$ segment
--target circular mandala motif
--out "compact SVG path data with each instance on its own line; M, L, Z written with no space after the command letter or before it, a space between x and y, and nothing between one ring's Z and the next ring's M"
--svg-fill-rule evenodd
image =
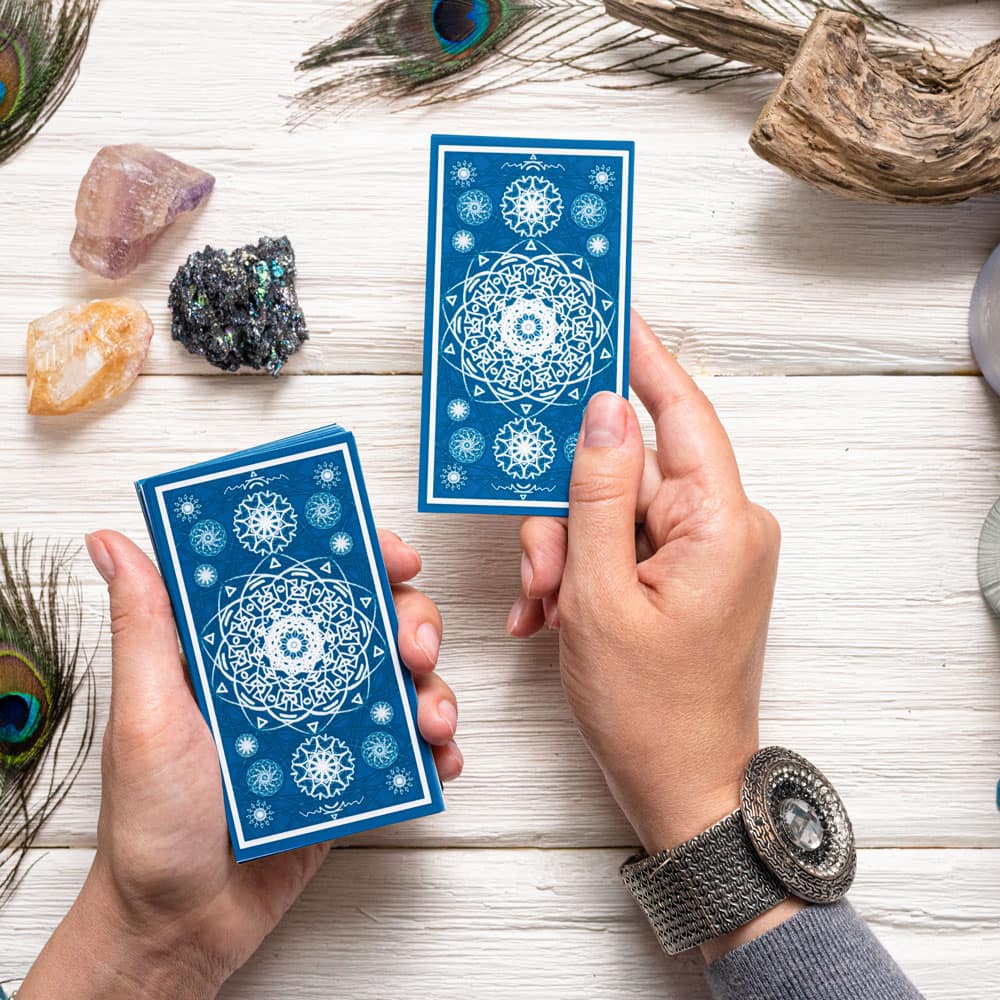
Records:
M277 555L241 582L232 581L239 589L227 602L220 594L220 610L203 632L203 648L214 653L212 685L219 698L238 705L257 730L284 726L304 730L326 725L356 693L365 696L370 675L384 657L384 641L373 620L375 606L369 591L348 582L333 561L320 559L303 562Z
M459 161L452 166L450 173L451 179L456 185L462 187L468 187L476 180L477 172L475 167L468 161Z
M174 505L174 514L180 521L191 522L195 520L200 516L201 510L201 504L193 495L182 495L175 500Z
M414 780L412 774L408 769L400 768L395 768L388 773L386 781L387 788L395 795L400 796L405 794L412 790L414 786Z
M334 737L318 735L305 740L296 748L291 761L291 772L296 785L306 795L316 798L329 798L347 789L353 779L355 768L353 755L345 743Z
M486 192L478 189L473 189L464 192L457 200L457 210L459 217L466 225L477 226L484 224L491 218L493 208L492 201Z
M465 469L457 465L447 465L441 470L440 479L442 486L451 491L456 492L463 488L468 482L468 475Z
M573 462L577 445L578 437L578 433L572 433L566 440L564 444L564 454L567 460L571 463Z
M562 198L557 188L547 179L537 176L522 176L511 183L505 190L501 203L501 213L507 225L513 232L526 237L541 236L551 231L558 223L562 215L563 205Z
M247 733L239 736L234 743L234 748L237 755L243 758L248 758L254 756L258 752L259 746L259 742L253 734Z
M304 511L307 522L313 527L319 529L331 529L339 522L342 512L341 502L334 496L328 493L322 493L311 496L306 502Z
M389 767L396 761L399 751L397 742L390 732L378 731L370 734L364 739L361 748L362 757L367 765L376 769L383 769Z
M607 191L613 187L616 179L615 171L609 166L605 164L600 164L591 170L589 176L589 180L592 187L599 191Z
M481 432L471 427L461 427L450 435L448 446L450 455L456 460L469 465L479 460L485 452L485 439Z
M475 246L475 238L473 234L467 230L458 230L453 234L451 242L454 250L459 253L469 253Z
M589 236L586 242L586 251L590 256L598 258L605 256L608 251L610 246L608 238L603 234L594 234Z
M297 517L290 503L281 495L270 491L254 492L242 500L234 513L234 530L242 546L253 553L264 555L280 552L290 544L295 535L297 527Z
M196 585L202 588L210 588L216 585L218 581L218 572L215 567L209 564L199 564L194 571L194 581Z
M502 427L494 440L493 449L496 462L503 472L514 479L532 479L544 474L550 467L555 456L555 442L549 429L539 421L528 418L521 418L509 422Z
M535 252L527 252L522 245L509 252L480 254L461 283L451 288L444 300L445 325L439 358L462 374L468 396L485 403L499 403L516 415L529 415L552 405L578 405L588 394L592 378L614 362L613 324L616 312L612 298L594 282L589 266L577 255L552 253L537 243Z
M571 206L571 216L575 224L584 229L595 229L603 223L607 216L607 207L603 198L590 192L586 192L576 197Z
M391 704L384 701L374 703L370 710L370 716L372 721L378 725L386 725L390 723L394 717L394 710Z
M352 537L347 532L338 532L331 537L330 542L330 548L332 553L336 556L344 556L348 554L352 551L354 544Z
M246 775L247 786L254 795L268 797L275 795L282 787L284 780L284 773L282 769L275 761L268 759L261 759L250 765Z
M255 801L249 806L246 812L247 822L256 829L261 829L270 825L274 818L274 811L270 804L264 801Z
M197 522L192 528L189 535L189 541L196 554L205 557L211 557L219 555L225 548L227 541L226 529L217 520L206 519Z
M339 468L333 461L327 461L318 464L314 471L313 478L317 486L323 489L333 489L339 484L341 477L341 473Z
M453 399L447 405L447 414L450 419L456 422L461 422L468 418L470 411L470 405L468 401L463 399Z

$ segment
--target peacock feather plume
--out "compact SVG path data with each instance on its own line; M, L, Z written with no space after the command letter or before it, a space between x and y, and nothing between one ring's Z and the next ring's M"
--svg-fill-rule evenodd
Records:
M30 140L60 106L75 82L99 0L0 0L0 162L4 161Z
M550 83L585 77L602 87L631 89L682 80L697 80L712 84L774 70L774 66L747 63L736 56L701 45L700 27L716 19L725 24L746 16L751 21L806 27L820 9L847 10L878 30L889 47L911 52L930 40L919 31L881 13L861 0L654 0L655 21L677 29L670 32L645 24L640 0L590 0L384 0L338 35L316 44L305 53L298 67L310 80L296 101L295 123L323 109L342 108L375 98L413 104L429 104L503 90L522 83ZM759 26L750 23L747 30L752 39Z
M62 547L43 547L36 559L31 538L17 535L10 541L0 533L0 820L0 905L10 896L24 873L27 854L44 823L64 799L80 771L93 742L96 717L96 690L89 657L83 654L81 632L83 606L79 586L68 573L69 551ZM75 701L83 712L83 722L71 731L67 726Z

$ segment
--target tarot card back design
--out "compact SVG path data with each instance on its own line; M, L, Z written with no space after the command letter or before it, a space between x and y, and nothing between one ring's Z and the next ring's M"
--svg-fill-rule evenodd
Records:
M434 136L432 142L419 509L427 511L564 514L567 508L569 478L579 426L587 400L599 390L627 393L629 285L633 144Z
M241 861L442 810L443 804L431 753L416 731L416 699L411 678L398 659L394 611L352 437L338 428L329 428L136 484L172 601L199 700L219 752L228 818L236 857Z

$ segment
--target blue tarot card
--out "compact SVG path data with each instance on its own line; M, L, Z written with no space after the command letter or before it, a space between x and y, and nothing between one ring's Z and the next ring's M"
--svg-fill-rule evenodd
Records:
M583 411L590 396L606 389L627 396L630 262L634 143L434 136L431 143L429 220L419 510L426 511L533 514L566 514L571 466Z
M416 693L397 651L395 613L352 435L333 426L138 482L136 486L172 604L200 706L213 735L220 760L228 822L236 859L243 861L443 810L440 786L430 750L416 731Z

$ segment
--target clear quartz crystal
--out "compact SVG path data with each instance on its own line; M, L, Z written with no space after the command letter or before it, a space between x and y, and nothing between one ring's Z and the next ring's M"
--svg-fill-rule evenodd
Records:
M780 819L792 842L804 850L811 851L818 849L823 841L823 826L819 816L809 803L799 798L787 798L781 803L779 811Z

